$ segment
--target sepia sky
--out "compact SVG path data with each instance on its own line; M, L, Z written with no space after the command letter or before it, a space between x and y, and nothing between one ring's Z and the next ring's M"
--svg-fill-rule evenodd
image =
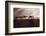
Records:
M40 14L40 9L38 8L20 8L16 9L16 7L14 11L15 11L15 16L34 16L38 17Z

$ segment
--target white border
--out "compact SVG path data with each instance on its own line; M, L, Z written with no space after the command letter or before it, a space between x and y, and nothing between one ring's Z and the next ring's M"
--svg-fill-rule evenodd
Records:
M13 3L9 3L9 10L8 8L9 12L9 33L15 33L19 32L17 33L22 32L32 32L39 31L43 31L43 5L37 5L29 4L25 4ZM28 28L13 28L13 8L40 8L40 27L36 27Z

